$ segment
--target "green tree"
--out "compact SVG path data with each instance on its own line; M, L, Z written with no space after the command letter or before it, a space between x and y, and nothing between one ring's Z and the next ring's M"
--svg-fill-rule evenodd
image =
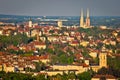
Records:
M46 75L42 74L35 76L35 80L47 80Z
M84 72L77 75L77 76L79 80L91 80L91 74L88 72Z
M69 73L68 75L68 79L74 80L75 78L76 80L76 75L73 73Z
M6 74L4 71L0 71L0 78L3 78Z
M109 73L107 68L103 67L102 68L98 70L98 74L102 74L105 75Z
M57 80L63 80L62 77L62 75L58 74L56 76Z
M40 63L37 62L35 63L36 67L36 72L42 71L41 70L41 68Z

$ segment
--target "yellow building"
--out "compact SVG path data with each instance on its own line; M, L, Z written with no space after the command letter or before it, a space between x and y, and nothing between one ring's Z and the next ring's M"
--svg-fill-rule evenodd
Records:
M100 53L99 56L99 65L92 65L91 67L93 71L97 72L100 68L105 67L107 67L107 54L105 53Z
M15 70L14 66L7 66L5 63L3 66L3 71L8 72L14 72Z
M36 43L35 48L42 49L46 49L46 44L42 43L44 44L40 43L42 44L37 44Z
M51 59L40 59L41 62L46 64L51 61L49 60Z
M105 67L107 67L107 54L105 53L100 53L99 56L99 64L100 68Z
M88 47L86 46L90 43L87 41L83 41L79 43L81 44L79 45L85 46L83 47Z
M91 57L96 58L98 53L94 51L91 51L89 54Z
M68 70L66 71L73 70L77 70L83 72L87 70L86 68L80 65L54 65L52 66L53 70ZM88 66L87 68L89 68Z

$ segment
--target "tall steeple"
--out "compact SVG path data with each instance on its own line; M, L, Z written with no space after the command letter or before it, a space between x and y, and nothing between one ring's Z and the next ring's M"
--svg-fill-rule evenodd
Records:
M84 25L84 18L83 13L83 9L81 9L81 14L80 23L80 27L83 27Z
M89 27L90 27L90 20L89 13L89 9L87 9L87 13L86 20L86 26Z
M87 7L87 18L89 18L89 9Z

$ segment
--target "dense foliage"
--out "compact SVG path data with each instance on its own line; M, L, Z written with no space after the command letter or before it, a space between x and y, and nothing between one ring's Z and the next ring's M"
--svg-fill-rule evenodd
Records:
M62 75L58 74L53 76L49 76L42 74L40 74L36 76L32 76L32 74L28 74L16 73L10 72L6 73L2 71L0 73L0 80L2 78L4 80L67 80L71 79L71 80L75 79L82 80L90 80L91 78L91 76L89 72L86 72L76 75L74 73L70 73L66 74L65 73Z
M16 35L12 35L8 36L0 35L0 42L3 46L7 47L5 46L11 45L11 44L16 46L22 43L28 43L29 38L24 34L18 34Z

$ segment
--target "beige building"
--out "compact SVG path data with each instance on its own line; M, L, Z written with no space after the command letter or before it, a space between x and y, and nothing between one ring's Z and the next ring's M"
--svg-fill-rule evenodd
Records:
M52 69L55 70L68 70L66 71L73 70L78 70L79 72L83 72L88 70L89 68L88 66L87 68L80 65L54 65L50 67L54 68Z
M89 68L89 66L85 66L87 67L80 65L55 65L51 66L53 70L51 71L41 71L41 73L45 73L50 76L56 75L59 74L63 75L65 72L67 74L73 72L76 74L77 74L87 71Z
M89 54L91 57L96 58L98 54L97 52L93 51L92 50Z
M90 67L94 70L93 71L97 72L100 68L105 67L107 67L107 54L105 53L100 53L99 56L99 65L93 65Z
M56 75L57 74L61 74L61 75L65 73L68 74L70 71L70 73L73 72L76 74L84 72L89 70L89 66L85 65L87 66L81 65L53 65L52 67L51 65L52 71L46 71L41 73L46 73L50 76Z
M39 34L37 29L35 29L31 31L31 37L35 37L38 33Z
M8 72L14 72L15 70L14 66L9 66L5 64L3 66L3 71Z
M50 76L58 74L63 74L64 71L66 73L71 72L75 72L75 74L81 73L87 71L88 71L91 67L93 71L97 72L100 68L105 67L107 67L107 54L105 53L100 53L99 56L99 65L91 65L93 66L89 65L89 60L85 60L85 64L79 65L55 65L51 66L52 70L53 71L47 71L43 72L46 73ZM100 80L98 79L92 78L94 79L92 80ZM112 79L108 79L106 80L110 80Z
M46 45L43 43L39 44L37 44L36 43L35 48L42 49L46 49Z
M62 24L62 20L58 20L58 27L62 27L63 25Z

